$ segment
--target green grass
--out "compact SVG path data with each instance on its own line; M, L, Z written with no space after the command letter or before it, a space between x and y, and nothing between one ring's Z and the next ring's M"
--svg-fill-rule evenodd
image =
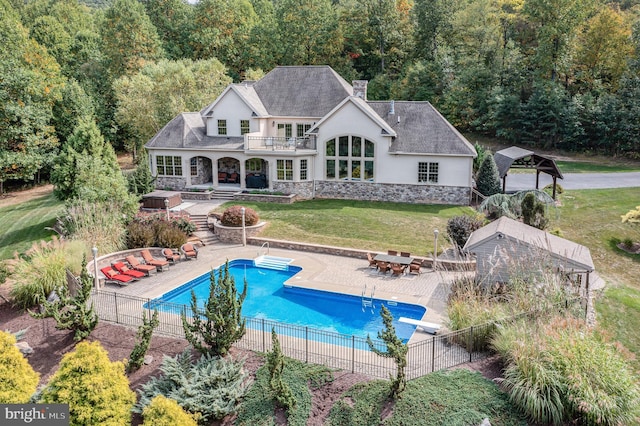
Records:
M53 226L56 216L63 210L63 203L58 200L51 194L17 205L8 206L0 208L0 261L13 257L15 251L21 253L29 249L34 242L42 240L50 240L54 232L45 228Z
M608 288L605 292L604 298L597 304L598 321L614 340L621 342L624 346L635 354L635 358L630 362L636 371L640 371L640 333L637 332L640 330L640 290L625 286L619 287Z
M348 201L340 200L310 200L289 204L267 203L242 203L245 207L250 207L257 211L261 219L268 222L269 226L260 234L263 237L375 251L384 251L391 249L410 252L417 255L425 256L433 250L434 242L434 228L440 231L439 243L443 243L448 219L453 216L474 212L470 207L439 205L421 205L381 202ZM226 203L217 210L221 212L227 208L238 203Z
M640 172L640 165L636 164L604 164L595 162L583 161L555 161L562 173L605 173L628 172Z

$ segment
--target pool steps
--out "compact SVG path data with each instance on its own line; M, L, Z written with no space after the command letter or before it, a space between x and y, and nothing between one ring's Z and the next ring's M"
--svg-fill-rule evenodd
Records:
M272 269L279 270L287 271L289 269L289 265L294 259L265 255L261 255L254 259L254 266L262 268Z

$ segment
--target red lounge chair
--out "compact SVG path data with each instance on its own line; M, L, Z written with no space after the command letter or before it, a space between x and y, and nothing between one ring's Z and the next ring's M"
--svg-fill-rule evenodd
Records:
M181 252L185 255L185 259L191 260L190 259L192 258L197 259L198 254L198 250L196 246L194 244L190 243L184 243L181 248Z
M141 255L143 258L146 264L156 266L159 271L165 270L164 269L166 265L167 269L169 266L169 262L165 260L157 259L153 257L148 249L145 249L141 251Z
M105 276L107 283L112 282L110 283L115 283L121 286L123 285L127 285L131 282L138 280L130 276L119 274L117 271L110 267L105 267L100 270Z
M142 278L149 274L147 274L141 271L137 271L130 268L122 262L117 262L112 265L120 274L121 274L133 277L134 278Z
M148 275L149 275L153 272L157 272L157 267L152 265L148 265L140 263L137 258L136 258L132 255L128 255L125 259L134 270L146 273Z
M175 252L173 249L169 248L165 248L162 250L162 254L169 263L174 264L175 264L175 262L180 260L181 256L180 254Z

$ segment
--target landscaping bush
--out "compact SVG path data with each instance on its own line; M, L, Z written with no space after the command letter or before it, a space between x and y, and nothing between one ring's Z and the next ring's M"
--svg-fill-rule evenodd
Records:
M179 247L187 241L189 235L195 231L196 225L186 216L181 216L171 215L169 222L165 213L138 213L129 224L127 228L127 245L129 249L133 248L150 247L154 246L175 248Z
M16 340L15 336L11 333L0 331L0 403L7 404L27 403L36 390L39 380L39 374L35 372L18 348L15 346Z
M447 234L451 240L455 244L458 249L461 249L466 243L472 233L483 226L483 222L480 218L467 215L461 215L459 216L455 216L449 219L447 223Z
M176 226L174 224L163 221L159 221L154 224L154 228L155 240L154 245L158 247L163 247L176 248L181 246L188 241L187 235Z
M154 229L148 225L136 221L132 221L127 227L127 247L131 249L132 248L151 247L155 245L155 236Z
M134 392L130 390L123 363L118 361L114 362L110 361L107 353L98 342L79 342L73 352L68 353L62 358L59 368L42 391L39 402L69 404L70 416L70 425L75 426L106 424L117 425L131 424L131 411L136 399Z
M521 204L523 223L537 228L543 230L548 226L549 220L546 215L545 205L536 198L535 194L528 192L525 196Z
M143 426L196 426L197 423L193 416L184 411L175 400L167 398L162 395L159 395L152 399L149 405L143 410L142 414L144 419Z
M189 348L182 353L173 358L164 356L161 368L162 375L158 377L152 377L147 383L143 384L139 391L140 397L139 401L134 408L134 412L141 413L151 402L156 396L161 395L174 400L187 412L198 415L198 422L205 425L215 419L221 419L227 415L235 412L237 404L241 401L247 391L247 373L243 370L244 361L216 357L206 354L193 364Z
M131 372L135 371L141 367L144 361L144 358L151 342L151 338L154 330L159 324L158 315L158 311L154 310L152 317L147 317L146 311L143 311L143 322L138 328L136 336L136 343L129 357L127 365L127 371Z
M221 219L221 223L223 226L236 227L242 227L242 206L232 206L225 210L222 215ZM251 226L256 225L259 221L259 217L256 211L250 208L245 208L245 226Z
M85 248L82 242L59 241L55 238L50 242L35 243L23 256L12 261L11 273L16 282L10 292L14 304L23 309L28 309L45 302L47 298L57 287L66 283L66 269L80 272L80 260L82 256L77 253Z
M606 338L586 326L582 320L557 316L553 321L543 324L520 323L499 330L492 343L507 364L503 386L509 394L512 402L521 409L535 422L559 424L574 423L589 425L602 424L606 425L637 424L640 419L640 387L637 375L628 364L619 346L609 343Z
M229 264L228 259L224 267L219 268L217 281L213 269L210 274L210 282L209 295L207 300L202 308L198 306L195 292L191 289L191 322L185 312L180 313L186 340L198 351L203 354L208 354L216 356L226 356L232 344L241 339L245 332L245 325L246 321L241 314L242 305L247 294L248 284L245 279L242 293L238 294L234 278L229 272Z
M272 328L272 350L267 355L267 367L270 376L269 383L272 397L287 413L296 406L296 402L289 386L284 381L282 377L285 366L285 358L282 352L275 328Z
M42 313L29 312L34 317L39 319L50 317L54 318L56 322L56 328L60 330L74 330L74 341L85 340L97 325L98 321L98 316L93 309L93 303L89 303L93 282L86 269L86 255L82 262L82 270L80 278L80 285L75 296L69 295L68 284L66 281L56 287L57 300L52 302L46 301L42 307Z

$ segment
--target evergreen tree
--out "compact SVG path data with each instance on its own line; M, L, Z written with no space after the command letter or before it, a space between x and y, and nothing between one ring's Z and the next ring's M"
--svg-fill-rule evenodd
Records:
M479 168L476 179L476 186L478 191L482 194L487 197L501 192L501 186L499 173L493 155L487 155Z
M296 401L290 388L283 380L282 376L285 365L285 358L282 352L277 334L274 327L272 330L272 351L267 354L267 365L270 375L269 384L273 395L277 403L287 411L295 407Z
M226 356L232 344L239 340L245 334L245 320L241 315L241 308L247 293L248 284L245 280L242 293L238 296L234 277L229 274L229 262L226 261L224 268L220 268L217 281L215 275L215 271L211 271L210 278L210 290L208 298L204 306L204 313L199 309L195 292L191 292L191 324L185 311L181 315L186 340L198 351L203 354L210 354L216 356Z
M151 173L148 160L148 155L145 149L143 150L143 154L134 172L127 176L128 184L130 193L141 196L154 190L154 178Z
M521 207L523 219L523 223L537 228L543 230L547 227L549 221L547 217L544 203L538 200L535 194L531 192L526 194L521 203Z
M123 362L111 362L105 349L97 342L80 342L73 352L67 353L62 359L58 369L43 390L38 403L52 403L69 404L70 420L70 426L101 425L123 425L131 423L131 412L136 400L136 395L129 387L129 381L125 375Z
M39 379L39 374L35 372L19 349L15 346L16 338L13 334L6 332L0 331L0 403L6 404L27 403L29 399L36 391Z
M385 328L384 331L378 331L377 337L385 343L386 347L385 352L377 348L369 335L367 338L367 342L371 351L380 356L394 359L397 368L396 377L391 376L391 398L399 398L406 386L406 381L405 370L407 363L408 346L397 336L393 323L393 317L389 310L382 304L381 314Z
M129 360L127 366L127 371L131 372L135 371L141 367L144 361L144 358L149 348L154 329L159 326L158 311L154 310L153 316L147 317L146 311L143 311L143 322L137 330L136 339L136 343L129 357Z
M45 302L43 305L43 313L38 313L30 312L31 316L41 319L51 317L55 319L56 323L56 328L60 330L74 330L74 341L85 340L97 325L98 321L98 317L93 308L93 302L88 306L91 292L93 285L93 280L89 275L86 266L86 255L83 256L80 279L80 285L75 296L71 296L66 283L60 286L56 290L59 299L53 302Z

